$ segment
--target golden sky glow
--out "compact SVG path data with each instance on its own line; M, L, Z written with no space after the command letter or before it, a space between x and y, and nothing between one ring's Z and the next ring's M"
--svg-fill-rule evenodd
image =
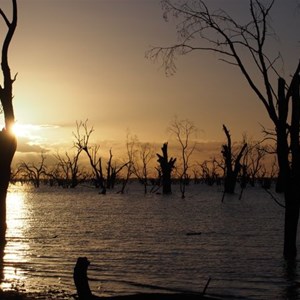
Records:
M16 134L20 137L18 150L24 149L19 144L26 141L34 146L32 151L45 147L72 144L72 133L75 129L75 120L87 120L94 126L97 140L125 141L127 128L141 140L162 143L168 139L167 128L171 119L176 115L192 120L199 129L199 139L206 141L223 141L222 123L226 124L236 139L241 139L242 133L247 132L251 136L259 134L261 130L260 123L268 127L270 123L264 109L237 70L233 67L220 62L216 56L198 52L178 59L178 71L173 77L166 77L159 64L154 64L145 58L145 52L152 46L167 46L176 42L176 30L174 21L167 23L163 20L160 0L20 0L19 5L19 22L10 50L10 62L12 73L19 73L14 86L14 101L17 124ZM278 0L272 12L273 26L281 38L271 46L283 53L284 62L281 72L287 78L294 70L299 58L300 22L300 12L296 12L297 0L288 1ZM242 20L248 12L248 1L230 0L209 0L209 4L215 7L227 8ZM11 0L5 0L0 2L4 10L10 12Z

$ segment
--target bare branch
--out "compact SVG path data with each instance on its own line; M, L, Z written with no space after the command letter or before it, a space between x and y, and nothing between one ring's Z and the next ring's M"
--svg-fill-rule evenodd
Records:
M2 9L0 9L0 14L3 18L5 22L8 27L11 25L8 19Z
M154 47L146 52L146 57L153 61L161 61L161 67L164 68L166 75L173 75L176 71L176 58L194 51L206 51L215 53L220 55L220 60L234 66L239 68L249 85L256 94L267 110L271 119L275 124L278 120L274 103L274 99L277 101L276 95L270 81L270 72L278 74L275 67L278 57L272 58L267 56L265 50L265 45L267 37L274 35L268 22L270 11L274 4L274 0L265 6L259 0L250 0L250 12L251 20L244 25L239 24L229 14L222 10L210 11L203 0L194 1L174 2L170 0L162 0L164 12L164 18L168 20L169 16L178 20L177 31L179 42L169 47ZM257 69L256 71L262 75L263 80L264 90L262 90L256 73L250 74L250 68L248 70L249 56Z

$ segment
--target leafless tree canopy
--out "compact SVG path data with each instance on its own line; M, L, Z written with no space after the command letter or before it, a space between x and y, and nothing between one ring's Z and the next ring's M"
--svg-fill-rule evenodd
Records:
M277 89L273 90L272 79L280 77L276 69L276 64L281 57L280 52L273 57L267 54L267 42L269 38L276 36L270 24L269 19L270 11L274 4L274 0L270 0L265 6L262 1L256 0L250 0L249 4L250 20L242 25L226 12L220 9L213 11L210 10L204 1L200 0L188 0L182 1L162 0L162 5L164 12L164 18L167 20L171 17L178 20L177 27L178 39L178 43L167 47L154 47L146 53L146 57L152 60L161 62L168 76L176 72L176 56L185 55L193 51L207 51L216 53L222 61L239 68L251 87L266 107L273 121L277 120L276 115ZM259 87L263 84L265 92ZM258 82L258 78L262 78L262 82ZM249 64L253 67L248 68Z

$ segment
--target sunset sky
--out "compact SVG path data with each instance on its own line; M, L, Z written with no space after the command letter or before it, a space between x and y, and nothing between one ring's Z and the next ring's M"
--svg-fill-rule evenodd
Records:
M225 141L222 124L226 124L230 130L234 139L240 140L245 131L250 136L259 136L261 131L260 124L270 126L265 110L248 86L237 69L218 60L218 56L201 52L177 58L178 71L174 76L166 77L161 66L146 59L144 53L153 46L168 46L176 43L176 23L172 21L167 23L163 20L160 0L18 0L19 16L18 27L12 42L9 56L12 73L19 73L14 84L14 100L16 120L23 137L19 138L19 152L40 152L41 148L52 149L72 146L72 133L75 129L76 121L89 119L89 124L94 126L94 136L99 144L125 142L127 129L142 141L162 143L169 139L167 128L172 118L176 115L180 118L192 120L199 130L198 139L204 142ZM272 48L282 52L284 63L280 69L281 75L288 79L298 63L300 50L300 12L297 8L297 0L277 0L272 13L272 25L280 38L273 40ZM215 7L228 8L232 14L242 19L248 14L248 1L232 0L210 0L206 3ZM1 0L0 5L9 17L11 9L11 0ZM1 26L1 35L5 30Z

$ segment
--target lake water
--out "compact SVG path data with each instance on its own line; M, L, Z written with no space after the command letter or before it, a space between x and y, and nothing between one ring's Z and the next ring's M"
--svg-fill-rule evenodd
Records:
M209 187L205 185L191 185L187 190L186 199L181 199L178 191L178 187L174 185L172 197L153 194L144 195L142 186L130 184L126 194L116 194L117 189L105 195L99 195L95 189L87 187L71 189L63 189L55 187L42 187L37 189L27 186L10 186L7 202L8 217L7 244L5 250L2 289L16 288L30 292L56 291L59 299L71 299L75 291L72 276L77 257L86 256L91 262L88 272L91 288L95 294L103 296L156 291L155 287L193 291L202 291L209 277L211 278L207 294L227 294L230 300L234 296L243 299L300 299L299 267L288 268L282 257L284 209L277 205L265 191L259 188L248 188L240 201L238 195L227 196L222 204L222 187ZM196 232L200 235L189 235Z

